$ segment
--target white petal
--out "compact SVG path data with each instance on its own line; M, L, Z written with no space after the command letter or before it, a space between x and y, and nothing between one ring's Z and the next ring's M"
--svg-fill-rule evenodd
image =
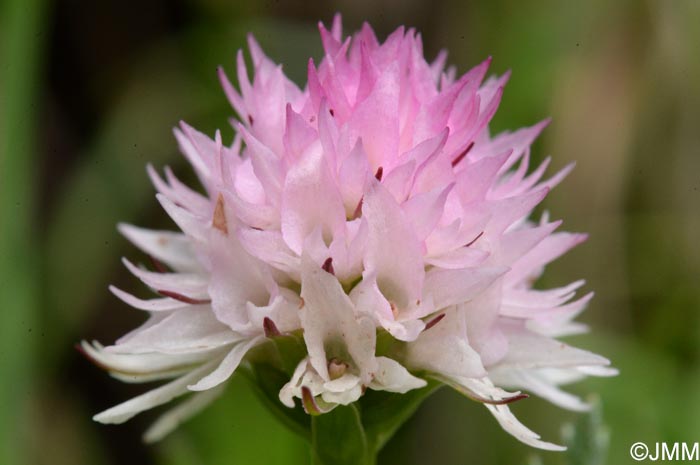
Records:
M109 286L109 290L122 301L135 308L153 312L160 312L178 309L186 307L190 304L170 298L141 299L134 296L113 286Z
M264 336L258 336L249 341L240 343L234 346L222 361L216 369L193 385L188 385L187 388L194 391L201 391L213 388L227 380L233 373L239 365L243 358L250 349L264 340Z
M591 292L576 300L560 306L554 307L545 307L535 308L527 306L523 307L504 304L501 308L501 315L513 318L535 319L545 323L565 322L570 321L580 314L584 310L588 303L593 297L595 293Z
M578 280L564 287L542 290L523 288L508 289L504 291L503 300L504 305L509 305L521 307L544 308L549 308L558 306L568 301L575 295L575 291L585 284L585 280Z
M527 216L532 210L537 205L541 202L548 193L548 189L544 188L524 195L507 198L491 202L491 208L493 213L493 217L487 226L485 233L486 237L497 237L513 224Z
M619 374L619 370L613 367L599 366L580 366L575 368L583 374L591 376L607 377L616 376Z
M179 206L162 194L156 194L157 199L168 215L187 236L200 243L205 243L206 241L208 226L206 222L191 212Z
M540 436L530 430L520 423L510 410L507 405L496 405L489 403L483 402L483 400L501 401L520 394L519 392L511 393L495 386L488 377L478 378L467 378L461 377L443 378L437 377L442 381L451 386L458 391L469 397L472 397L477 400L481 399L484 404L494 416L502 427L509 433L524 443L534 447L549 450L566 450L563 447L553 444L541 441Z
M584 350L575 348L561 342L512 325L513 326L502 328L509 341L509 350L505 357L495 366L502 367L529 368L564 367L609 365L610 361L603 357Z
M399 321L392 319L384 318L380 317L379 320L380 325L389 332L392 336L401 341L414 341L425 328L425 323L421 320L403 320Z
M182 272L201 271L201 267L198 262L193 250L190 239L183 234L169 231L159 231L140 228L127 224L122 223L118 225L119 231L131 242L146 253L161 261L175 270Z
M343 180L338 186L343 199L347 218L351 218L355 213L356 208L363 197L365 187L368 181L370 175L369 171L370 167L360 139L359 139L353 148L341 163L339 170L338 178Z
M250 157L255 175L261 184L268 200L274 205L278 205L280 193L281 193L284 176L281 163L275 152L267 145L256 137L262 135L259 133L253 134L242 125L239 125L237 129L245 141L247 147L245 153ZM256 118L261 123L264 118ZM279 133L281 143L282 132Z
M326 402L331 404L335 404L348 405L358 400L362 395L362 386L359 382L351 388L347 390L339 392L324 391L321 394L322 399Z
M143 374L125 373L113 371L109 373L111 377L125 383L132 384L138 384L149 383L157 381L168 380L182 376L191 370L193 366L185 366L166 371L156 372Z
M283 190L281 209L281 231L287 245L295 252L300 255L306 238L315 228L319 227L324 238L328 244L337 231L344 226L346 215L341 195L333 179L323 152L319 150L308 152L287 173Z
M143 436L144 442L149 443L153 443L159 441L173 431L182 423L200 412L214 401L224 392L226 385L224 384L206 391L193 394L187 399L158 418L148 429Z
M501 276L507 272L509 268L499 267L477 267L452 270L434 268L426 274L424 289L424 294L432 295L436 310L469 301L483 291Z
M497 258L500 264L506 265L510 265L522 257L552 233L562 222L558 221L534 227L526 227L509 232L501 236L500 248Z
M209 138L185 123L181 122L181 129L177 128L173 130L181 151L196 170L201 179L207 179L211 176L211 172L209 166L211 159L210 153L204 153L204 150L200 151L198 146L195 143L195 138L202 139L207 139Z
M300 310L300 317L311 364L323 379L328 380L327 360L338 354L326 354L327 345L340 343L346 345L336 350L346 350L354 364L364 377L376 367L374 356L376 332L373 324L366 318L356 319L354 306L335 276L325 271L305 254L302 258L302 284L301 295L305 303L304 307Z
M202 375L212 368L213 363L208 363L173 381L143 394L102 412L93 417L94 420L105 424L119 424L128 420L139 413L163 404L187 392L187 385L196 380L200 379Z
M546 321L528 320L526 326L528 329L538 334L552 338L558 338L588 333L589 327L585 324L577 322L554 322Z
M323 384L324 389L325 389L329 392L333 392L337 393L349 390L356 386L356 385L360 384L360 379L358 376L348 373L334 380L328 381Z
M379 287L386 298L403 308L421 298L421 293L425 273L420 242L416 236L410 223L390 193L376 181L365 195L362 208L362 214L369 227L367 250L365 258L365 270L375 274Z
M279 231L248 229L242 229L239 234L239 238L242 245L248 253L270 265L290 275L292 279L299 281L300 258L288 247Z
M279 290L285 294L276 296L270 304L265 306L257 306L248 301L245 305L249 323L248 328L244 333L260 334L261 330L265 324L265 319L268 318L272 320L279 331L283 333L297 330L301 328L299 317L299 307L301 303L301 299L292 291L282 288Z
M560 232L549 235L515 263L512 268L506 279L509 285L515 285L530 277L536 276L540 273L541 267L551 262L587 239L587 235L564 232Z
M114 353L121 353L144 354L154 352L166 354L189 354L216 349L240 340L242 336L232 331L225 325L218 321L208 307L200 306L189 306L185 308L176 310L158 322L132 334L127 340L109 348L107 350Z
M206 211L210 203L209 199L201 194L194 191L177 179L169 167L165 168L167 183L163 180L153 166L149 164L147 167L147 172L158 192L168 197L171 201L184 207L191 212Z
M236 330L246 326L249 322L246 312L246 305L249 301L258 306L269 305L270 293L275 284L264 265L245 251L234 234L227 236L217 234L211 236L210 241L217 253L211 255L212 272L207 293L211 296L214 312L219 320Z
M377 357L379 367L372 382L369 386L372 389L399 393L403 394L413 389L418 389L427 385L426 381L412 375L404 366L392 359L385 357Z
M560 446L552 443L541 441L540 436L526 427L520 422L517 419L506 405L498 405L484 404L494 416L504 430L522 442L533 447L545 450L558 451L566 450L566 447Z
M460 269L474 267L479 265L485 261L490 255L487 251L474 248L464 247L433 257L426 257L425 260L426 264L432 265L440 268L453 269Z
M511 388L521 389L537 395L560 407L574 411L584 412L590 410L590 405L582 401L579 397L562 390L549 380L541 373L536 370L501 369L503 370L497 370L489 371L489 377L496 383Z
M289 382L288 382L280 389L279 398L281 403L290 408L294 407L293 397L300 397L300 382L303 375L306 372L308 364L308 357L306 357L298 364Z
M360 283L351 291L351 297L358 312L369 315L374 319L395 338L404 341L412 341L416 339L425 326L424 322L416 317L414 318L406 312L401 312L396 316L393 314L391 304L380 291L374 277L365 273L365 275Z
M292 377L289 382L284 385L280 391L279 396L280 401L286 406L292 408L295 406L293 397L302 398L302 386L308 387L314 396L319 395L323 390L324 380L318 375L310 364L308 356L298 364Z
M144 354L115 353L107 351L97 343L90 344L85 341L81 341L81 350L98 365L112 372L116 372L125 376L133 375L137 377L143 376L162 375L168 376L172 373L178 373L183 369L202 362L216 355L204 352L174 355L153 353Z
M208 282L206 276L200 274L190 273L161 273L148 271L138 267L125 258L122 261L129 271L154 290L165 290L178 293L194 299L204 299L208 298L207 289Z
M447 310L446 316L433 327L425 331L414 341L407 344L406 362L411 368L424 369L432 372L449 376L480 377L487 375L479 355L470 345L466 331L463 315L455 309Z
M485 403L488 401L500 402L520 395L520 391L514 392L510 392L494 385L490 378L485 376L478 378L456 377L437 377L441 380L459 392L469 397Z
M420 241L425 240L437 225L442 216L446 200L455 184L451 184L446 187L442 186L431 191L414 195L401 206L406 216L412 223L415 234Z

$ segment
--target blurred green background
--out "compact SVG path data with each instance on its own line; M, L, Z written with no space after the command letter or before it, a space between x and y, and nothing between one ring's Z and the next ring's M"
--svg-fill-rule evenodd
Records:
M430 398L380 455L380 464L632 464L628 449L633 442L695 442L700 440L700 282L700 0L481 1L371 0L169 1L1 0L0 11L0 463L9 465L216 464L303 464L309 461L305 443L274 422L242 379L235 380L224 398L155 447L141 444L140 435L154 416L149 412L120 427L93 424L91 415L144 390L115 381L80 357L72 345L84 337L108 343L142 321L144 315L118 302L106 289L110 282L132 290L137 283L125 274L118 257L139 255L114 229L119 220L152 227L172 227L158 207L144 170L145 163L169 164L186 177L188 172L169 129L182 119L209 133L220 127L230 141L227 118L233 114L216 80L215 66L222 63L231 74L235 53L250 30L295 81L303 85L306 57L321 55L315 22L329 22L335 10L344 14L346 32L368 20L382 37L401 24L416 26L422 33L429 58L445 47L461 73L491 54L494 58L492 72L514 71L492 128L516 128L552 116L554 121L534 147L535 157L554 156L554 169L576 160L578 169L550 195L544 206L570 230L591 232L591 239L548 269L543 285L563 284L582 277L597 295L582 318L594 331L571 341L610 357L622 373L617 378L585 381L573 389L579 394L598 393L609 438L607 461L594 456L540 453L508 437L483 407L445 389ZM573 428L579 436L598 420L560 410L533 397L513 407L526 424L554 443Z

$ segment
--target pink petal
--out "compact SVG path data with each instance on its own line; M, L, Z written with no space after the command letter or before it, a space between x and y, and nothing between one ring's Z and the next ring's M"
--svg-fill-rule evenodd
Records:
M366 194L362 208L363 219L367 222L369 229L365 268L368 272L376 274L378 284L383 294L400 307L407 307L410 303L420 299L425 274L420 243L414 232L411 224L389 192L377 182L373 182Z

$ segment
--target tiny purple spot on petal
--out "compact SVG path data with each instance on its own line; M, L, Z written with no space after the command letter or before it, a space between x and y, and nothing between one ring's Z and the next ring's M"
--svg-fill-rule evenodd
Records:
M442 313L431 320L427 323L423 331L427 331L433 327L438 323L445 317L445 313Z
M461 152L458 156L453 159L451 163L453 168L454 167L461 162L464 157L470 152L474 145L474 144L473 140L467 147L464 151Z
M484 233L483 231L479 233L475 238L465 245L465 247L469 247L475 243Z
M332 257L328 257L323 264L322 267L323 270L332 275L335 275L335 273L332 262Z
M271 338L276 337L281 335L281 333L277 327L273 320L266 316L263 321L263 325L264 333L267 338Z
M375 174L375 178L380 182L383 176L383 167L381 166L380 165Z
M165 290L157 290L158 293L166 297L169 297L176 300L186 303L194 305L199 305L211 303L211 299L198 299L186 296L182 294L176 292Z

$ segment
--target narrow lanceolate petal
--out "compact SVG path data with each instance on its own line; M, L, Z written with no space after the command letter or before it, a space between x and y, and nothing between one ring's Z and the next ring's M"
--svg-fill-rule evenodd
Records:
M319 62L307 61L307 82L302 88L291 82L250 35L248 43L251 71L241 50L236 58L237 83L230 82L221 66L217 75L238 119L230 121L235 134L229 144L217 130L211 137L183 123L174 131L178 145L200 180L201 189L187 187L166 167L163 174L148 166L160 205L180 231L157 231L121 224L119 231L147 256L146 266L124 259L125 266L147 289L127 290L109 287L118 299L146 313L147 321L109 346L84 343L78 349L113 376L130 384L160 381L167 383L94 417L101 422L118 423L189 392L196 392L163 415L144 436L154 442L214 400L239 368L257 370L259 364L280 374L279 401L287 407L300 404L309 415L322 415L341 405L362 402L366 389L402 394L438 381L485 405L504 429L524 443L543 449L561 450L521 424L506 405L535 394L565 408L580 411L588 407L579 398L564 391L563 386L587 376L613 376L616 372L605 358L557 341L558 337L585 331L586 326L574 320L593 298L591 291L578 293L583 280L550 289L534 288L546 265L585 240L587 235L555 231L562 222L530 219L532 211L574 166L548 176L549 160L531 168L531 145L549 122L492 136L489 127L511 73L488 78L489 58L459 77L454 67L445 68L446 52L430 62L424 58L420 33L400 27L382 43L367 24L356 34L344 38L339 15L330 29L319 26L324 55Z
M164 311L169 311L185 307L189 304L185 302L171 298L140 299L126 292L119 289L114 286L110 286L109 288L111 292L121 300L131 306L139 309L153 312Z
M566 449L565 447L541 440L539 435L522 424L511 411L507 405L495 405L487 404L485 405L505 431L506 431L525 444L541 449L555 451L561 451Z
M216 349L240 340L241 336L238 336L217 320L208 307L200 306L190 306L186 308L175 310L164 316L156 324L147 324L139 330L131 333L128 339L123 339L114 346L108 348L108 352L117 353L144 354L150 353L171 354L189 354Z
M177 397L187 393L187 386L191 383L201 378L213 365L211 362L196 369L177 379L123 403L102 412L94 416L94 420L106 424L117 424L125 422L137 414L168 402Z
M143 251L158 260L169 266L174 270L180 272L197 271L201 270L201 266L196 257L193 249L192 244L184 234L167 231L154 231L140 228L125 224L119 224L119 230L123 235Z
M263 336L258 336L250 340L236 344L224 358L216 369L192 385L188 385L189 389L195 391L201 391L213 388L227 380L234 372L249 349L262 342Z
M159 417L148 429L144 434L143 438L146 443L152 443L160 440L178 427L182 423L198 413L209 405L223 393L225 386L224 384L203 392L193 394L189 398Z

